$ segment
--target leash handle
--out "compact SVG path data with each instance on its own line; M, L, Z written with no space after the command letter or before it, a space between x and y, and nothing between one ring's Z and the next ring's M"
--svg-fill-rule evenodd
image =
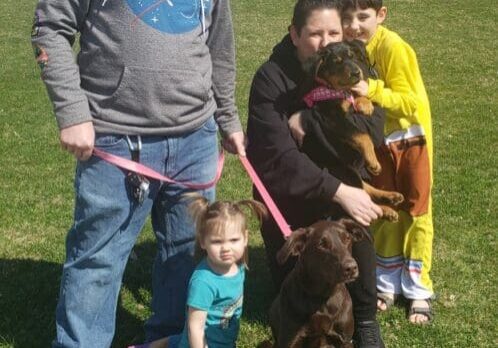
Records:
M150 168L140 163L123 158L106 152L96 148L95 147L92 154L123 169L137 173L153 179L173 184L177 184L191 189L200 190L212 187L218 182L221 176L225 159L223 150L221 147L218 161L218 165L216 174L214 179L209 182L200 184L176 181L168 177L164 176Z
M288 224L271 197L261 181L247 158L239 155L239 159L249 176L252 182L253 182L264 201L269 210L284 236L286 238L290 236L292 232Z

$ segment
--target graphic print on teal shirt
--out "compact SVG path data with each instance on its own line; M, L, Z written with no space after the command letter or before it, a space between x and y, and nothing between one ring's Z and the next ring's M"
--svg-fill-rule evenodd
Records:
M128 5L135 15L143 22L155 29L170 34L179 34L191 31L203 23L205 17L209 14L211 7L212 0L127 0Z
M241 309L242 308L243 300L243 295L241 295L237 300L230 305L226 306L223 310L223 314L221 318L220 324L219 324L222 329L228 329L230 322L234 316L237 310ZM237 316L235 320L238 320Z

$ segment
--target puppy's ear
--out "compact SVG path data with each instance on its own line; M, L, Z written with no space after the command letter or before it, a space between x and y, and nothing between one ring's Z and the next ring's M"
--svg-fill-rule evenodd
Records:
M346 229L350 234L352 237L354 242L358 242L366 239L370 241L371 242L373 242L371 235L367 227L366 227L351 219L345 218L338 221L341 223Z
M290 256L299 256L304 249L307 239L307 238L313 229L309 227L307 228L300 228L292 232L292 233L278 252L276 257L279 264L284 264Z
M365 44L362 41L354 39L356 40L348 41L346 43L351 49L354 55L356 60L362 65L363 72L365 77L370 77L376 79L380 78L379 77L377 72L373 65L370 64L366 50Z
M299 85L299 89L298 94L300 99L314 87L316 74L323 60L319 54L315 52L315 54L302 63L302 68L304 73L304 77Z
M305 74L306 78L310 78L312 81L317 75L320 67L323 62L324 58L323 56L324 55L319 52L317 52L307 59L302 65L303 70Z
M368 62L368 61L365 44L361 41L356 39L351 41L346 41L347 44L351 49L357 58L364 62Z

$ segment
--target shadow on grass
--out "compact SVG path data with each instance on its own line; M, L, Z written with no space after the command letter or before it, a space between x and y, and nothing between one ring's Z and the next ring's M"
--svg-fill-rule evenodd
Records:
M0 346L6 344L16 348L33 347L49 347L55 331L54 316L59 287L60 275L62 268L61 264L25 259L0 259L0 313Z
M55 263L26 259L0 259L0 333L0 345L16 348L26 348L49 347L55 335L55 310L57 302L62 265ZM245 290L244 316L245 320L253 322L266 323L267 310L274 295L273 289L266 263L264 247L250 247L250 269L247 275ZM149 306L148 299L143 297L143 289L150 293L151 271L155 249L155 244L151 242L145 242L135 246L134 250L139 259L128 263L123 280L123 284L131 293L137 303L145 306ZM116 331L113 347L125 347L129 344L143 340L143 321L123 306L120 298L117 312Z
M264 247L255 247L251 246L249 252L249 270L246 277L244 299L244 312L243 316L247 321L258 322L265 324L267 323L267 315L272 301L276 294L270 275L266 259L266 253Z
M55 336L55 311L58 295L62 265L55 263L26 259L0 259L0 313L0 346L4 346L16 348L26 348L49 347ZM118 303L118 331L123 338L123 342L129 342L133 331L126 333L128 327L135 328L135 332L141 328L141 322L129 313Z

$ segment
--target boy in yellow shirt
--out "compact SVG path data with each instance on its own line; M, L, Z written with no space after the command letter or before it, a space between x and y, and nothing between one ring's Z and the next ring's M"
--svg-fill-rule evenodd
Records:
M409 314L409 321L415 324L422 324L430 322L433 315L430 300L434 294L429 273L431 267L433 232L431 191L432 183L432 128L429 102L419 69L415 52L399 35L382 26L387 14L387 8L382 4L382 0L343 0L344 9L343 20L344 37L349 40L357 39L365 42L369 61L378 72L379 78L361 82L353 88L357 95L366 96L386 110L385 142L377 154L383 169L381 174L373 179L374 186L389 190L394 190L403 194L406 200L401 206L399 221L395 223L380 220L373 227L377 257L377 270L378 310L387 310L394 301L396 296L401 294L410 301Z

